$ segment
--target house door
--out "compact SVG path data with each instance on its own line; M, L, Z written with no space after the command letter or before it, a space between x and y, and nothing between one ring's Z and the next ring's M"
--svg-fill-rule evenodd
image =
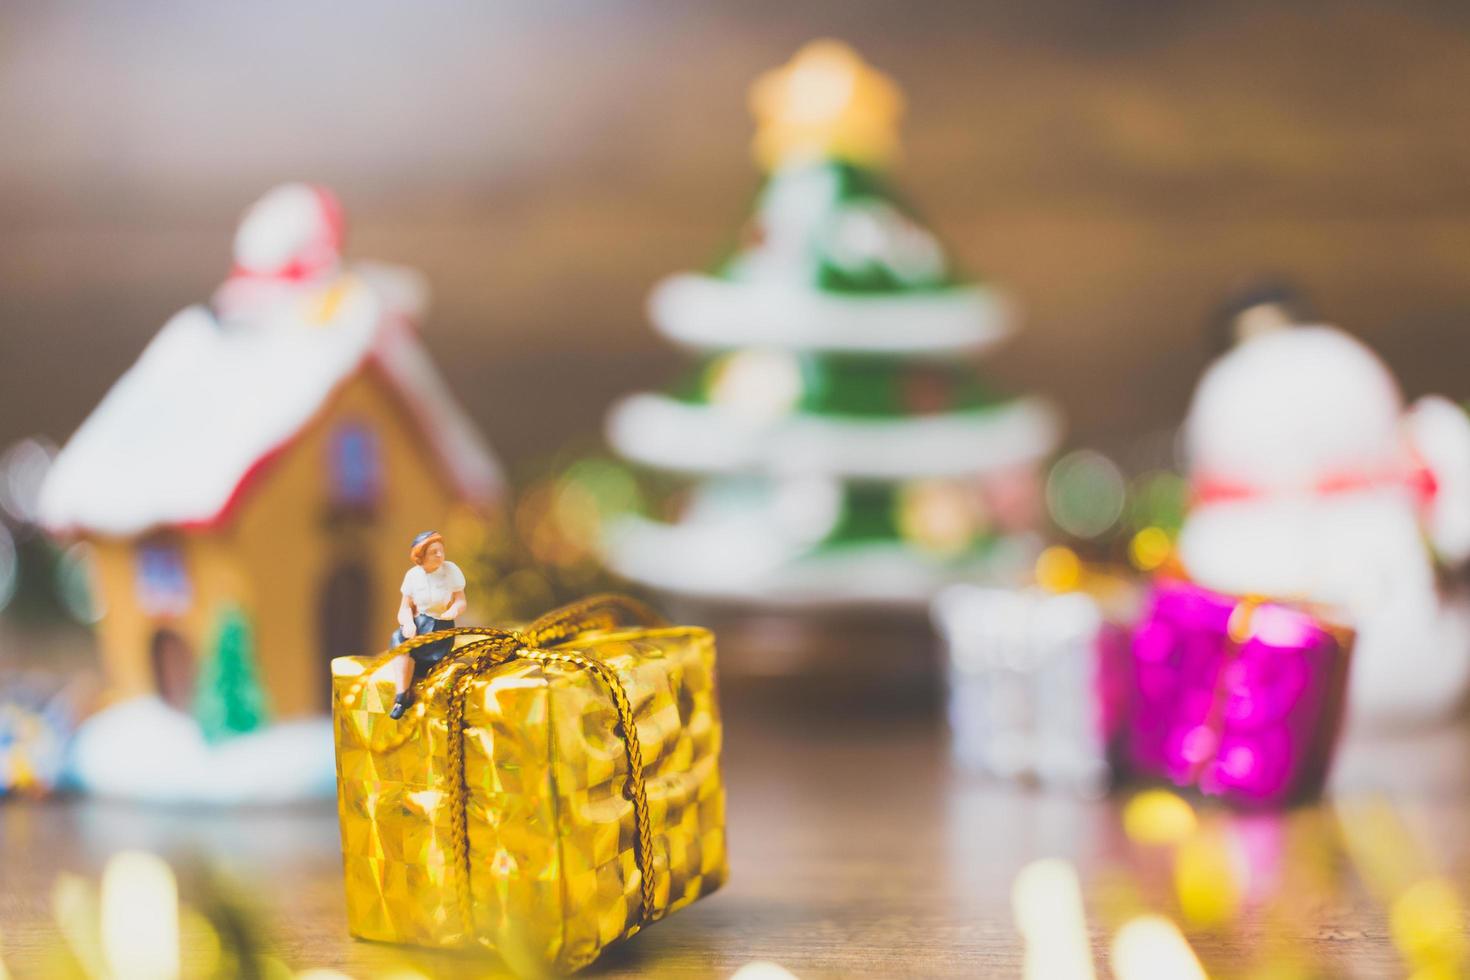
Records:
M191 708L194 697L197 665L195 656L187 641L175 629L161 628L154 633L150 646L150 653L154 677L154 685L159 697L166 703L177 710L188 712Z
M329 664L331 659L339 656L368 654L387 648L388 636L374 637L369 635L374 612L369 608L371 596L371 577L365 565L355 559L339 563L329 573L322 588L319 605L319 649L324 663L322 704L329 709L331 692ZM384 621L391 621L385 610Z

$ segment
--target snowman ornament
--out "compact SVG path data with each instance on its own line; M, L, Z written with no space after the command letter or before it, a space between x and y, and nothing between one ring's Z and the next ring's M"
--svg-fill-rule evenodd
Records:
M1195 499L1179 540L1179 558L1190 577L1209 588L1236 594L1259 594L1325 605L1357 630L1349 691L1350 723L1419 724L1447 717L1463 704L1470 681L1470 600L1443 587L1443 573L1470 559L1470 417L1444 397L1428 396L1407 409L1397 383L1382 361L1361 342L1331 326L1281 326L1249 336L1207 370L1196 391L1183 434Z

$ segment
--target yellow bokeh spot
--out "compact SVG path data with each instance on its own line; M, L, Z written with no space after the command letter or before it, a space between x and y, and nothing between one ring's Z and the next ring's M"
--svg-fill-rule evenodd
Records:
M1035 578L1040 587L1054 593L1061 593L1073 591L1078 588L1082 577L1082 564L1076 553L1069 548L1062 546L1053 546L1042 550L1035 563Z
M965 489L954 483L942 480L923 480L904 485L900 490L896 514L899 533L909 543L922 550L938 555L956 555L969 546L980 527L980 519L975 502Z
M1149 845L1176 844L1188 838L1197 828L1196 815L1188 803L1178 796L1166 790L1146 790L1134 796L1125 806L1123 816L1125 833L1133 842Z
M1174 880L1177 897L1185 918L1195 925L1209 927L1223 924L1233 918L1239 910L1242 895L1236 868L1225 840L1219 833L1201 833L1183 841L1175 855Z
M803 47L788 64L761 75L751 89L750 104L758 126L753 150L760 164L769 170L785 164L835 158L863 167L881 167L890 163L898 154L897 122L903 108L903 97L897 86L885 75L872 68L849 46L836 40L816 40Z
M1468 944L1462 930L1463 910L1454 885L1442 878L1434 877L1420 880L1404 890L1392 904L1390 919L1391 932L1395 943L1407 959L1416 966L1454 965L1464 961Z
M1433 963L1415 969L1409 976L1407 980L1463 980L1464 975L1456 963Z
M205 916L191 907L181 907L179 915L180 943L182 952L181 969L185 976L209 977L222 975L223 950L218 932Z
M52 889L52 908L53 916L70 952L88 976L100 976L105 974L106 969L99 937L99 902L96 888L79 876L65 872L57 876Z
M107 975L118 980L166 980L180 975L180 934L177 883L170 867L160 857L140 851L125 851L112 856L104 868L100 891L100 933L104 960L108 968Z
M262 980L295 980L297 975L285 961L274 955L262 955L255 958L254 964Z
M1248 642L1253 634L1255 615L1260 606L1265 602L1264 598L1257 596L1244 596L1236 605L1228 618L1226 632L1231 642L1238 645Z
M1142 571L1153 571L1162 566L1168 559L1172 551L1172 542L1168 534L1162 528L1150 526L1139 530L1132 538L1129 545L1130 560L1136 568Z
M1206 974L1188 941L1171 921L1161 916L1149 914L1135 917L1123 925L1115 935L1111 949L1111 965L1117 980L1205 980Z

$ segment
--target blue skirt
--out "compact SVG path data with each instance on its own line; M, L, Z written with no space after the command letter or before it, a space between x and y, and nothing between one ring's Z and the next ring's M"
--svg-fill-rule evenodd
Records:
M452 650L454 645L453 636L413 649L409 654L414 662L414 680L419 680ZM449 620L439 620L427 615L421 614L415 617L416 635L421 636L425 634L454 627L456 622ZM394 649L406 641L401 628L394 631L390 643Z

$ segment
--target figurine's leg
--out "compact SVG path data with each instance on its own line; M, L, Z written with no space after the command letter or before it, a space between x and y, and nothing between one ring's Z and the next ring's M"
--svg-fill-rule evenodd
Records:
M401 696L411 688L414 671L414 662L412 656L408 654L403 654L393 659L389 664L390 676L394 683L397 694Z
M385 668L393 682L397 693L389 713L389 718L400 719L412 702L411 686L414 672L414 658L408 654L403 654L393 658Z
M432 644L396 658L389 664L398 694L388 715L395 720L401 718L413 701L412 686L438 658L431 655L442 646L447 650L452 644L452 639ZM440 628L438 621L429 616L421 614L415 617L416 635L424 635ZM403 642L401 630L394 633L395 646Z
M411 702L411 687L414 670L414 660L410 654L402 654L389 661L384 668L385 674L393 680L396 694L394 702L389 714L391 718L397 719L401 717ZM390 649L395 649L406 641L402 629L394 630L390 643Z
M411 655L404 654L390 660L382 669L384 674L394 680L396 694L402 694L411 684L413 668ZM394 631L390 639L389 650L395 649L404 643L405 639L402 628Z

